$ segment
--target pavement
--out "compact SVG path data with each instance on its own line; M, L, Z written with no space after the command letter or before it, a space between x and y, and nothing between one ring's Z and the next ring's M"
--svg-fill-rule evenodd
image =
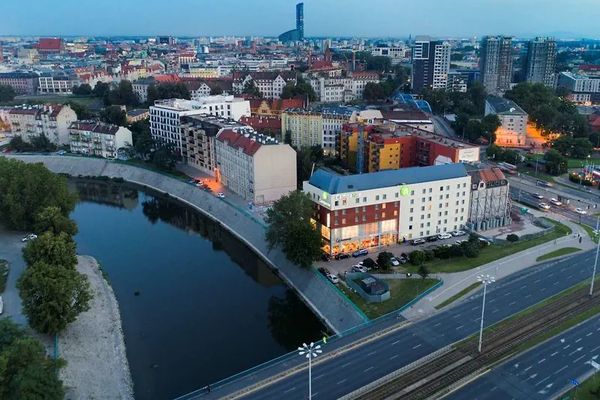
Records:
M444 285L439 289L426 296L401 314L408 320L418 319L437 312L435 307L468 287L477 281L477 275L488 274L493 276L498 280L538 264L537 257L563 247L574 247L582 249L582 251L595 249L596 245L587 234L583 228L560 215L540 212L536 210L529 210L536 217L545 216L557 220L571 228L573 234L525 250L493 262L465 271L453 273L443 273L435 274L435 277L444 280ZM581 243L578 242L581 235Z
M16 287L16 283L26 266L25 262L22 257L22 249L26 243L20 241L25 234L21 232L10 231L0 224L0 259L4 259L8 261L10 268L5 291L2 294L4 305L4 310L1 318L9 317L16 323L23 326L27 325L27 318L22 312L22 304Z
M322 275L312 270L303 269L290 262L279 248L269 249L265 237L265 227L263 221L247 211L247 207L240 207L239 202L232 201L233 196L228 193L225 199L220 199L212 194L186 182L153 171L130 165L101 159L80 157L45 155L18 155L12 154L7 156L29 162L42 162L54 173L63 173L73 176L99 176L118 177L130 182L166 193L195 208L209 217L220 223L271 265L274 270L299 296L332 331L340 333L365 323L367 318Z
M540 400L554 398L563 394L574 387L572 380L580 382L593 375L596 371L590 363L590 359L599 362L600 352L600 315L598 315L507 361L486 374L464 386L446 397L447 400L502 400L506 399L525 400ZM597 375L594 379L600 383Z

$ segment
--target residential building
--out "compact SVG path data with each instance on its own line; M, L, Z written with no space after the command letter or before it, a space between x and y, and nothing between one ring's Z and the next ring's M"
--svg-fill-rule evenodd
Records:
M466 227L471 230L477 231L497 228L511 224L510 210L511 210L510 192L509 183L502 171L496 167L489 167L480 164L476 165L465 165L467 172L471 177L470 204L469 212Z
M412 88L415 92L421 92L424 88L441 89L446 89L448 82L448 75L450 67L450 60L451 48L449 43L442 41L436 40L426 37L418 36L415 41L412 50L412 78L411 82Z
M60 75L49 75L44 74L37 79L39 80L38 87L38 94L61 94L65 95L72 94L72 88L74 83L68 76Z
M391 110L382 110L381 113L383 119L391 121L395 123L434 133L435 128L432 119L422 111L417 109L393 109Z
M410 48L403 46L378 46L371 51L372 56L381 56L389 58L391 61L392 65L395 65L405 61L410 61Z
M148 88L152 85L156 83L153 77L149 77L147 78L142 78L132 82L132 90L136 95L139 101L143 103L148 100Z
M339 76L330 76L324 73L310 73L306 75L306 79L313 89L319 101L325 103L333 103L348 102L363 99L364 89L367 83L380 83L379 74L374 71L358 71L349 74L347 77Z
M281 117L278 115L253 115L249 117L241 117L239 121L240 123L251 127L260 132L264 134L275 138L278 140L283 142L285 138L283 137L282 132L282 126Z
M528 114L512 100L507 99L497 96L491 95L486 97L485 108L485 115L494 114L500 119L501 125L495 132L496 137L495 144L502 147L523 147L527 146L527 132Z
M150 107L150 128L152 136L157 141L174 145L178 153L185 159L187 158L186 146L181 129L181 117L193 115L205 114L219 116L237 121L243 116L250 116L250 106L248 101L241 98L237 98L231 95L218 95L201 98L195 101L190 100L176 99L157 100L154 105Z
M33 73L19 72L10 72L6 73L0 73L0 84L5 85L11 86L15 91L17 95L33 95L37 93L37 88L39 83L38 74Z
M149 109L134 109L128 111L126 116L128 125L129 124L133 123L147 119L149 119L150 114L149 113Z
M467 173L464 164L448 164L425 167L418 167L353 175L341 175L326 169L318 169L303 186L304 192L311 198L315 205L314 220L325 242L324 251L330 254L347 253L358 249L384 246L394 244L400 241L426 237L463 228L468 221L471 177Z
M502 36L486 36L481 40L480 51L480 69L481 79L484 86L489 94L498 94L510 89L510 84L512 80L513 63L512 50L512 37Z
M133 145L132 134L130 130L124 127L95 121L82 121L72 123L69 128L70 136L70 148L71 152L92 156L107 158L117 158L117 150Z
M463 73L455 71L448 71L448 77L447 81L446 90L453 92L457 92L466 93L468 86L468 80Z
M249 128L234 129L222 129L217 136L216 145L217 179L230 189L246 200L258 204L269 204L292 191L296 190L296 153L288 144L281 144L273 138L260 134Z
M528 42L526 63L525 70L525 81L533 83L542 83L547 86L554 87L556 83L555 66L556 68L556 53L557 55L556 43L553 39L549 38L538 37Z
M289 99L250 99L251 115L268 116L280 116L282 112L288 109L304 108L306 104L305 98L293 98Z
M569 92L568 99L578 104L587 105L597 104L600 103L600 76L589 76L571 73L572 72L561 72L558 77L558 86L567 89Z
M480 150L478 146L436 134L407 125L399 124L388 121L374 125L369 125L362 123L349 123L344 126L339 140L338 156L346 166L357 172L370 172L419 166L428 166L441 164L479 161Z
M289 83L296 84L296 71L266 71L264 72L234 72L232 88L234 93L238 94L242 94L245 87L253 82L256 86L263 97L269 99L280 99L284 87Z
M77 115L68 105L50 104L21 107L20 105L9 110L8 116L13 136L20 136L26 142L30 142L32 138L44 136L51 142L56 145L61 146L69 144L69 127L73 122L77 121Z
M190 93L191 100L195 100L197 101L202 98L212 95L216 93L226 95L232 92L232 79L183 79L182 82L188 89Z

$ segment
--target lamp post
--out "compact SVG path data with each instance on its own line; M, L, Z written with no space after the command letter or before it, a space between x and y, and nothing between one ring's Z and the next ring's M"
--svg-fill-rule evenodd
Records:
M590 298L593 294L594 286L594 282L597 268L598 260L600 249L600 237L598 234L598 228L596 231L596 236L598 240L595 259L593 270L592 277L589 294ZM598 219L600 222L600 218L599 216ZM597 227L598 225L598 221L597 222Z
M478 351L481 352L482 348L482 339L484 322L485 302L486 297L487 285L495 282L495 277L488 275L479 275L476 279L484 285L484 288L482 304L482 311L480 329Z
M303 343L302 347L298 347L299 355L304 355L308 360L309 382L309 394L308 399L310 400L312 397L312 387L311 376L312 358L316 358L318 354L322 353L321 346L316 344L316 347L312 341L309 345Z

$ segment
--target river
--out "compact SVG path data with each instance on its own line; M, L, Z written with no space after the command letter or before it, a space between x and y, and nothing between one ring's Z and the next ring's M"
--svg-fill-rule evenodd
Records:
M107 181L72 179L69 184L79 192L80 201L71 215L80 229L75 238L79 253L94 256L107 274L119 303L136 399L170 399L212 383L295 349L301 342L320 338L325 329L315 316L253 252L219 225L192 209L161 194L142 191L130 184Z

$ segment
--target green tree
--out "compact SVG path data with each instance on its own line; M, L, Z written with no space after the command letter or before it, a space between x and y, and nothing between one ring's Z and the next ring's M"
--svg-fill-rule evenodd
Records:
M167 144L161 144L157 146L155 150L151 153L150 160L153 164L159 168L166 170L173 170L178 159L178 155L176 154L174 146L169 143Z
M317 97L313 87L300 76L298 76L295 84L292 82L287 83L284 87L280 98L287 99L297 97L299 96L307 99L312 102L312 101L316 101Z
M93 115L85 105L75 102L71 101L67 103L65 104L67 104L71 107L76 114L78 120L85 120L93 118Z
M111 89L110 88L110 84L102 82L97 82L92 92L93 95L97 97L103 98L108 95Z
M545 168L546 172L552 175L559 175L567 172L567 159L563 156L555 149L549 149L544 156L545 164Z
M137 121L130 125L129 128L132 132L132 136L133 144L135 150L140 157L145 160L149 157L155 145L155 142L151 135L150 129L150 125L149 120L145 119L146 120Z
M425 265L421 264L417 271L418 275L423 279L426 279L429 275L429 270Z
M28 318L30 326L41 333L54 335L65 329L67 325L75 320L80 313L88 310L92 295L87 278L72 268L52 265L42 262L38 262L26 268L16 284L22 301L24 313Z
M23 258L29 266L39 262L47 263L51 265L74 269L77 263L76 252L76 245L71 236L64 232L55 235L51 232L47 231L34 240L29 241L23 249Z
M495 133L497 129L502 125L498 116L494 114L485 115L481 121L482 135L491 143L495 143Z
M181 82L176 83L166 82L167 83L162 83L150 85L148 89L148 104L153 104L157 100L175 98L191 100L191 95L186 85Z
M307 195L299 191L294 191L275 202L271 208L267 210L266 217L267 228L266 239L270 248L280 245L289 260L305 268L309 268L313 261L317 260L321 253L321 235L311 222L311 218L314 211L314 204Z
M50 206L40 210L35 216L34 227L34 232L41 234L47 231L57 235L63 232L73 237L77 232L77 226L75 222L63 214L59 208L55 206Z
M382 269L387 270L391 269L392 265L391 263L391 259L393 256L393 254L389 252L384 251L379 253L377 259L377 263Z
M254 81L252 79L245 83L242 93L250 96L258 98L263 98L262 94Z
M74 86L72 90L72 93L76 95L83 95L87 96L91 95L93 91L92 90L91 86L88 84L82 84L78 86Z
M13 87L9 85L0 84L0 102L8 102L13 101L16 96L16 93Z
M419 250L414 250L416 251L411 252L409 256L409 259L412 265L420 265L424 263L425 261L425 254L423 251Z
M131 82L127 80L122 80L116 88L111 90L105 94L103 98L105 105L117 105L136 106L139 102L137 96L134 92Z
M385 93L384 89L380 84L372 82L368 82L365 86L363 93L364 99L370 101L381 100L385 98Z
M106 107L101 111L100 116L102 120L107 123L116 125L121 126L125 126L127 122L127 115L125 111L121 107L116 105Z
M42 209L52 206L58 207L66 217L75 207L77 196L69 191L65 178L52 173L41 164L27 164L19 160L0 158L0 217L10 229L29 230L33 228L36 216Z

